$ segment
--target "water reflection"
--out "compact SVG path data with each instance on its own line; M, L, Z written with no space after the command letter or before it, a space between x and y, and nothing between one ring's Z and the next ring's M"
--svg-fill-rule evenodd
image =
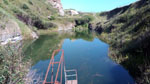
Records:
M75 32L70 33L64 32L66 33L60 32L62 33L57 33L48 35L44 35L42 36L32 44L26 52L29 57L30 55L34 62L31 70L35 69L37 70L37 74L40 74L43 79L45 74L47 67L49 63L49 59L51 55L51 52L55 49L60 48L64 49L65 55L64 53L65 57L66 68L69 69L75 68L78 72L78 78L79 84L134 84L134 80L132 78L125 69L121 66L117 64L108 57L108 51L109 45L96 38L96 34L88 31L84 31L86 32L79 32L73 33Z

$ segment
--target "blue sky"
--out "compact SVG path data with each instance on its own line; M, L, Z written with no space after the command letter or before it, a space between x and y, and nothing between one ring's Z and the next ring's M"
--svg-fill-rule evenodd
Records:
M138 0L61 0L62 4L64 8L64 9L68 9L72 8L78 10L78 11L89 12L97 12L108 11L118 7L124 6L137 1Z

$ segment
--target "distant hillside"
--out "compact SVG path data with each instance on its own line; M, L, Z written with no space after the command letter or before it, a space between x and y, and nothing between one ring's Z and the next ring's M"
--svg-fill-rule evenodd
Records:
M102 32L101 37L110 44L111 48L110 49L110 56L119 63L121 64L128 69L130 74L134 77L138 84L149 84L150 82L150 48L149 50L150 44L150 0L140 0L135 3L119 8L117 8L111 11L101 13L96 16L99 18L104 18L104 20L100 19L99 20L95 25L95 27L91 27L94 25L91 25L90 29L94 29L99 32Z

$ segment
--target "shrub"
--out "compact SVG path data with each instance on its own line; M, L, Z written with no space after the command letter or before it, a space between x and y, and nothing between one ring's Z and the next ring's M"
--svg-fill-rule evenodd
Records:
M49 21L45 21L33 14L28 15L21 13L17 13L16 15L18 19L28 25L34 26L35 27L39 29L44 29L53 28L51 27L55 28L57 26Z
M90 22L94 19L94 17L87 15L83 16L82 18L78 19L75 20L77 26L78 25L84 25Z
M57 19L54 17L56 16L52 16L48 19L53 20Z
M50 22L44 22L43 25L43 29L54 28L56 28L56 25Z
M20 14L21 14L21 11L16 8L14 8L12 9L13 13Z
M82 18L84 18L89 21L89 22L94 20L94 17L89 15L86 15Z
M32 22L33 26L34 26L41 29L42 27L43 29L43 24L41 19L37 17L32 17Z
M24 57L22 47L24 46L19 46L16 44L8 44L8 45L1 47L0 48L0 66L1 64L0 69L0 84L25 84L23 83L27 73L30 66L30 63L27 58L27 61L23 61L24 58L25 60L25 55Z
M33 5L32 1L30 0L27 2L32 5Z
M33 26L37 27L39 29L44 29L53 28L51 27L55 28L56 26L56 25L48 21L44 21L37 17L33 17L32 20Z
M8 4L8 0L3 0L3 1L7 6Z
M76 19L75 21L76 25L85 25L83 24L88 23L88 21L83 18L79 19Z
M25 10L30 8L25 4L23 4L22 7L22 9L26 9Z
M5 29L6 25L2 24L4 25L0 25L0 28Z

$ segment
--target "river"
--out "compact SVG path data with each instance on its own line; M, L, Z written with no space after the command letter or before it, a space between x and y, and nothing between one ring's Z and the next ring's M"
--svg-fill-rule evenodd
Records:
M110 59L108 55L109 49L109 45L106 43L100 40L101 39L97 37L98 34L94 32L87 31L81 32L72 32L68 31L70 32L63 32L53 33L46 35L42 35L35 41L29 46L25 52L26 56L32 59L33 63L31 69L30 68L31 71L36 70L36 75L40 76L40 77L43 82L47 68L50 61L51 53L52 55L53 50L58 49L62 49L64 50L64 54L65 64L67 69L77 69L78 75L78 84L134 84L135 82L126 69L120 65L116 63L111 59ZM58 53L55 57L56 59L60 57L60 53Z

